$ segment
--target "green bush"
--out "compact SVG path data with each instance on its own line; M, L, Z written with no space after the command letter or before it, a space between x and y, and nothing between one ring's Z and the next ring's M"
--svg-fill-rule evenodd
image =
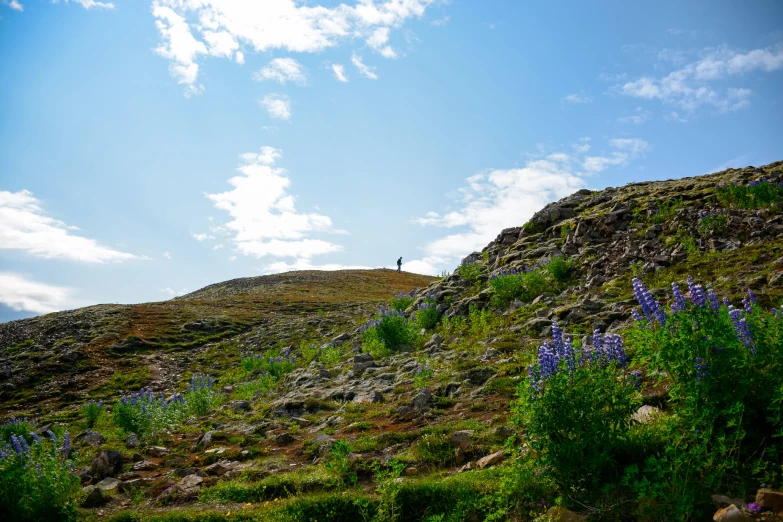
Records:
M713 234L723 235L728 231L728 219L725 213L721 212L710 214L705 212L700 215L698 226L698 232L701 237L707 237Z
M13 434L11 445L0 450L0 519L11 522L54 520L62 521L75 520L77 499L81 491L79 480L72 472L72 462L68 457L70 450L70 441L67 432L61 448L52 433L52 441L46 441L28 433L33 442L29 445L25 439Z
M81 406L81 413L84 418L84 424L87 429L92 429L96 424L101 412L103 405L102 401L95 402L93 399Z
M742 496L752 493L762 484L781 484L783 457L781 442L783 435L783 335L780 311L767 312L757 305L751 292L744 301L742 309L736 309L726 301L722 304L712 290L706 291L689 278L690 303L673 283L674 301L671 315L663 314L637 279L634 284L641 299L652 304L628 338L639 361L658 375L666 375L670 403L675 413L668 424L666 446L660 455L649 457L642 465L629 467L625 481L642 498L654 499L659 515L679 519L694 515L707 516L711 507L709 495L717 491Z
M770 180L762 178L760 180L752 181L746 185L726 184L728 183L719 184L716 188L716 193L718 201L727 206L749 209L757 208L770 207L778 203L783 202L783 186Z
M419 337L415 321L408 321L404 313L388 308L388 309L382 307L378 315L360 328L364 351L371 353L382 351L392 352L403 347L410 347L415 344Z
M530 366L528 380L522 386L519 399L514 410L514 421L522 429L539 465L563 491L568 491L571 498L581 502L592 500L618 484L621 477L622 468L618 465L618 452L625 444L631 424L631 416L641 404L639 393L623 371L627 364L627 359L620 336L594 334L592 346L582 349L563 336L555 323L553 327L553 341L540 346L537 364Z
M538 270L528 271L514 269L513 270L501 271L492 275L489 279L489 285L493 292L491 301L493 306L500 307L507 307L513 300L518 299L523 302L529 302L546 291L551 286L545 277Z
M418 328L423 328L429 330L435 328L438 324L441 318L441 312L438 311L435 300L431 298L425 298L413 313L413 318Z
M357 475L352 469L348 457L351 452L351 446L346 440L338 440L332 446L327 456L325 465L326 469L334 475L333 482L336 487L341 490L348 486L354 486L357 481Z
M401 312L403 312L413 303L414 299L408 295L401 292L398 294L396 294L391 298L390 303L392 309Z
M6 420L0 428L0 444L5 445L11 443L11 435L15 435L18 437L24 437L29 444L32 440L30 433L35 430L35 423L25 418L12 418L7 420Z
M561 283L567 281L571 274L572 267L571 262L566 259L565 256L558 256L553 256L545 266L547 271L556 282Z
M467 281L473 283L477 281L481 274L482 267L480 261L466 261L461 264L458 268L459 275Z

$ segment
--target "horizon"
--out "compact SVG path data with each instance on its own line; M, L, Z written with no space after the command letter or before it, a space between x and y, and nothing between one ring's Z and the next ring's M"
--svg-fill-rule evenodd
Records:
M522 225L543 206L585 188L596 190L637 182L676 179L782 160L783 4L769 0L748 4L736 1L628 5L624 3L528 5L426 0L318 1L306 4L287 0L241 5L223 0L195 3L172 0L0 0L0 176L0 322L101 303L159 302L227 280L300 270L394 269L401 254L403 271L436 276L494 239L505 228Z

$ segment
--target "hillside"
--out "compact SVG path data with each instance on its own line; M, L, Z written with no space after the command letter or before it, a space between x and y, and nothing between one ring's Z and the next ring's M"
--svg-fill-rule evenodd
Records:
M498 509L498 494L511 487L508 472L528 450L525 433L512 421L512 404L542 343L560 328L587 347L594 333L627 335L635 329L632 311L639 307L631 280L637 277L668 310L673 282L685 286L688 275L737 305L752 289L761 307L771 308L783 302L783 197L769 202L741 200L717 186L746 187L760 181L776 188L783 182L783 161L678 180L638 183L597 191L582 190L538 211L528 223L504 230L480 252L473 253L450 276L434 278L386 270L306 271L226 281L168 301L135 305L103 305L0 324L0 417L29 417L33 430L74 434L74 466L84 489L78 516L91 520L109 514L116 520L202 520L373 520L480 520ZM202 413L132 436L103 409L92 431L85 431L83 404L99 399L116 411L119 398L147 387L175 404L176 394L195 389L207 394L199 376L208 376L209 406ZM549 513L556 520L644 520L631 497L593 504L575 501L543 479L529 488L546 499L540 506L515 503L495 519L532 520L548 510L555 497L577 513ZM641 371L639 400L662 416L671 414L668 375L646 375L643 363L633 363ZM378 318L416 326L375 335L380 323L369 323L381 305L398 308ZM708 497L693 502L699 508L690 521L725 505ZM119 452L121 463L109 471L94 458L107 450ZM732 501L740 504L754 500L755 487ZM747 511L741 516L777 521L771 511L757 516ZM780 488L783 470L771 479ZM717 488L711 494L741 494Z

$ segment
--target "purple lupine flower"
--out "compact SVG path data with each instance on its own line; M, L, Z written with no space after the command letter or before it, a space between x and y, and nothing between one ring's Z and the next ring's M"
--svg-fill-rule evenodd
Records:
M742 301L743 307L746 313L750 314L752 311L752 305L748 298L743 298Z
M23 451L23 452L28 453L32 452L26 440L23 436L19 436L17 437L22 447Z
M639 370L634 370L636 371L632 371L630 375L634 378L634 386L637 391L639 391L641 387L641 382L642 372Z
M710 288L707 293L708 293L708 297L711 308L718 314L720 307L720 302L718 297L714 290Z
M674 302L671 307L673 313L685 311L686 307L686 300L684 295L679 288L677 284L673 282L671 285L674 298Z
M753 344L753 337L749 325L744 317L742 317L742 311L737 309L731 308L729 314L738 338L746 347L751 347ZM755 350L751 352L755 354Z
M562 331L558 326L557 322L555 320L552 324L552 335L554 342L554 349L559 359L564 357L564 345Z
M52 430L47 430L47 434L54 443L55 445L59 445L59 441L57 437Z
M634 321L639 321L643 320L642 316L639 314L638 309L635 308L631 310L632 318L633 316Z
M19 455L23 455L23 449L16 435L15 434L11 434L11 441L14 451Z
M727 297L724 297L723 300L723 304L728 307L732 305Z
M65 431L63 438L63 442L62 451L64 457L67 458L71 451L71 449L70 436L69 431Z
M34 432L30 432L30 435L34 442L39 443L43 442L42 441L40 437Z
M702 285L695 284L692 277L688 275L687 281L689 289L690 296L692 301L694 305L700 307L705 305L707 301Z
M756 514L760 513L763 509L763 507L757 503L756 502L752 502L746 506L747 509L755 514Z

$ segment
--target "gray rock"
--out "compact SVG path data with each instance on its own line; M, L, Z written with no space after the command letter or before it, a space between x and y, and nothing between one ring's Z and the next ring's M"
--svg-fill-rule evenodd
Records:
M203 448L207 448L212 444L212 440L213 434L216 432L212 431L207 431L209 432L205 432L198 440L196 444L202 446Z
M93 459L89 474L94 478L99 480L110 476L114 476L122 472L123 462L123 457L120 452L113 450L102 450Z
M648 405L643 405L632 415L632 419L637 422L641 424L645 424L651 422L655 416L661 413L660 409L656 407Z
M91 487L88 494L82 502L82 506L86 508L95 508L100 507L104 505L109 502L110 498L108 495L106 495L102 489L95 487Z
M281 445L286 445L292 443L295 439L293 436L288 433L282 433L278 435L277 435L275 439L277 444L283 446Z
M456 448L458 448L464 451L469 447L474 432L471 430L460 430L452 433L449 439L449 443Z
M164 447L156 446L152 446L147 449L147 454L153 457L162 457L168 455L170 452L170 450Z
M239 412L247 412L251 411L251 406L249 401L245 400L239 400L231 402L231 410Z
M136 462L133 466L133 471L148 471L153 470L158 468L158 465L154 462L146 460L142 460L144 461Z
M104 491L111 491L117 488L121 481L115 478L107 477L102 480L95 485L96 488L100 488Z
M477 461L477 468L482 469L491 466L500 462L504 459L504 450L500 450L492 454L488 455Z
M350 334L346 333L342 333L334 338L330 343L334 346L340 346L346 342L350 339Z
M134 433L130 433L127 437L125 441L126 447L131 448L135 448L139 446L141 442L139 436Z
M719 509L713 516L713 520L717 522L752 522L754 519L744 513L735 505L731 503L728 507Z
M432 399L432 394L427 390L421 390L413 399L411 404L415 410L420 411L429 407Z
M182 495L182 496L187 497L195 496L200 489L204 481L202 477L196 474L192 474L186 476L177 483L177 488Z
M744 499L738 498L731 498L725 495L713 494L711 497L712 502L714 507L717 509L725 508L733 504L738 505L744 505Z
M105 443L105 439L101 433L88 429L88 430L79 434L74 437L74 442L82 442L93 446L97 446L101 445Z

